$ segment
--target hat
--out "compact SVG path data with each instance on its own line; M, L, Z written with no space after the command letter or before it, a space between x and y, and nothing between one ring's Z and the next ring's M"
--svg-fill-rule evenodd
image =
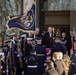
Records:
M21 37L26 37L26 34L22 34Z
M42 40L42 37L37 37L36 40Z
M5 43L10 43L12 41L10 40L6 40Z
M0 52L0 55L4 55L4 53L2 52Z
M37 28L34 30L38 31L41 29Z
M11 33L10 36L15 36L16 34L15 33Z
M9 48L7 47L9 46L6 45L2 46L2 48Z
M33 38L29 38L31 37L27 38L27 40L33 40Z
M17 40L17 43L20 43L21 41L22 40Z

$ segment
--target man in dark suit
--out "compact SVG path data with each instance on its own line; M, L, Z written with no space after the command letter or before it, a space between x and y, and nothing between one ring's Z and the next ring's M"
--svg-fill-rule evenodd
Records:
M70 34L68 37L67 42L68 54L70 57L70 53L73 46L72 45L74 41L75 43L74 34L72 30L71 29Z
M53 31L51 26L50 28L49 26L48 31L44 36L45 42L44 40L43 46L44 44L46 48L52 48L53 46Z
M66 33L64 31L62 34L61 40L62 44L64 44L67 48L67 40Z
M65 45L62 44L60 38L56 37L55 40L54 46L52 51L51 52L51 56L52 56L54 52L62 52L64 56L65 53L66 55L66 49Z
M35 32L36 38L38 37L42 37L42 33L41 35L40 30L39 28L36 28Z

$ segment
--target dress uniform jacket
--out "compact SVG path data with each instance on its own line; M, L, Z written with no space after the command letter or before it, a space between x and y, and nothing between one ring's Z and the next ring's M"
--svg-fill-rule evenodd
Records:
M1 60L2 71L2 75L6 75L6 64L4 60Z
M30 50L32 49L32 45L27 43L25 49L25 56L30 55Z
M46 73L45 72L44 62L46 59L46 55L45 46L44 48L41 44L37 44L35 47L36 52L39 60L38 66L40 74Z
M26 75L39 75L38 66L38 59L36 55L32 54L27 56L25 61L27 65Z
M24 54L25 46L26 48L26 43L27 41L23 39L25 38L22 38L21 45L22 54Z
M16 65L17 75L21 75L22 74L23 66L23 61L20 61L19 59L23 60L21 58L21 56L18 52L17 56ZM22 65L22 66L21 67L21 65Z

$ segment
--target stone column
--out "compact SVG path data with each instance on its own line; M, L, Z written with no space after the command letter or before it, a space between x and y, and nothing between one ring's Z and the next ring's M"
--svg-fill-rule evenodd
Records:
M38 26L39 28L39 0L35 0L36 2L36 12L35 10L36 14L36 23L35 23L37 28Z
M70 29L73 29L74 27L76 33L76 5L75 7L76 1L74 0L70 0L70 10L71 8L70 13Z
M76 33L76 11L72 10L74 11L70 11L70 29L72 30L74 26L75 30Z

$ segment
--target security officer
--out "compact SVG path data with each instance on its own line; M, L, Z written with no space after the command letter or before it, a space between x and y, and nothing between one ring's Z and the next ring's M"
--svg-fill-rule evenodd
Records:
M25 61L27 65L26 75L39 75L38 66L38 56L37 58L36 53L34 49L31 49L30 53L31 54L27 56Z
M44 73L45 73L45 69L44 62L46 59L46 50L44 46L43 48L43 45L41 43L41 37L38 37L36 41L37 41L37 45L35 46L35 50L37 54L39 62L38 65L39 70L40 74L41 75Z
M0 75L6 75L6 63L4 59L5 59L4 53L0 53L1 58L0 59L1 63L0 61L1 65L0 63L1 67L0 65L1 72L2 71Z

